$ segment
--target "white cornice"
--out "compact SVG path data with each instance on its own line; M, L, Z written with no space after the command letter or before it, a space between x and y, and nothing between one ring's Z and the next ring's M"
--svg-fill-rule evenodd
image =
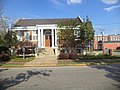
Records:
M47 25L37 25L35 26L39 29L56 29L57 28L57 24L49 24Z
M28 26L24 27L25 26L21 27L15 27L11 30L37 30L37 27L35 26Z

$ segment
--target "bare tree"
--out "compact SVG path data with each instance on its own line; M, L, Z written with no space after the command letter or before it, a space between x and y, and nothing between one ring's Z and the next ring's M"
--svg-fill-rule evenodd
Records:
M3 10L3 0L0 0L0 18L2 16Z
M4 17L3 16L3 12L4 8L3 4L4 2L3 1L5 0L0 0L0 35L3 36L5 35L6 31L6 29L8 29L7 19Z

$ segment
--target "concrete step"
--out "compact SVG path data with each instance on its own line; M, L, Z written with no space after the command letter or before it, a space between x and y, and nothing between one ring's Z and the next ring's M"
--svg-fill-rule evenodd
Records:
M29 62L28 62L23 66L50 66L51 65L52 66L57 64L57 58L55 54L54 53L53 49L51 48L46 48L44 49L40 49L38 57L36 57L33 61Z
M39 56L46 55L54 55L54 50L51 48L46 48L39 50L39 54L38 52Z

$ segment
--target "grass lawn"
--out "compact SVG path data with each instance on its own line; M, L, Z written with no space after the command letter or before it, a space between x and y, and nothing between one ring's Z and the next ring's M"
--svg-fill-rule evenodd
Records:
M113 52L120 52L120 50L116 50Z
M78 60L80 61L76 60L70 61L72 60L68 61L70 60L62 60L60 61L59 59L58 63L58 66L65 66L78 65L78 66L81 65L99 65L110 64L114 64L119 63L120 65L120 59L107 59L101 60L102 59L98 60Z
M120 56L116 55L112 56L108 55L104 55L100 54L98 55L91 55L79 56L78 59L81 60L92 60L95 59L93 60L98 59L120 59Z
M64 60L58 60L58 65L62 66L66 66L69 65L67 66L72 65L81 65L79 64L84 65L95 65L108 64L120 63L120 56L116 56L104 55L100 54L98 55L91 55L79 56L77 60L73 60L67 59L69 60L62 59Z
M2 62L0 63L0 67L22 67L26 62L30 62L30 61L34 60L35 57L27 57L24 59L21 57L11 57L11 60L7 62Z

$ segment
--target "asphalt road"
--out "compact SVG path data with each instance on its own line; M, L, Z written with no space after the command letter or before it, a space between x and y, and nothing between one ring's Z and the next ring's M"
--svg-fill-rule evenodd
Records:
M0 68L0 90L38 90L120 90L120 64L113 65L95 66L89 66L69 67L49 67L23 68L11 68L7 69L3 68Z

